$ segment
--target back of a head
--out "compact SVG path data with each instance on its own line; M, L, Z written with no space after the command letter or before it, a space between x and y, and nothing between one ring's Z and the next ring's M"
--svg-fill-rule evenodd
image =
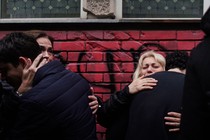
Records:
M19 60L18 62L20 56L29 58L33 61L37 56L37 55L41 53L41 50L38 44L33 36L27 35L21 32L13 32L9 34L8 34L3 38L0 41L0 62L7 63L11 63L15 66L16 66L19 64Z
M209 7L201 19L201 28L204 32L206 35L210 35L210 7Z
M186 69L186 67L188 59L189 56L187 52L183 51L179 51L177 50L173 52L166 55L166 70L172 69L175 68L180 68L178 69L182 70Z

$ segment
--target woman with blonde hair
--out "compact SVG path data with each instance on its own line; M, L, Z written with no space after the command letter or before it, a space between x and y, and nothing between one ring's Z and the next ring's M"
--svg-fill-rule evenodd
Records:
M164 71L165 71L166 61L163 55L152 50L150 50L142 53L140 58L139 59L137 67L133 75L133 79L132 83L128 86L129 88L129 93L132 94L138 93L140 91L146 89L151 89L155 86L157 81L153 78L149 78L145 77L148 76L157 72Z
M148 51L147 51L142 54L138 62L138 64L136 69L133 75L133 80L138 78L143 75L146 76L150 75L156 72L163 71L165 70L166 61L164 57L160 54L152 50ZM146 59L151 59L155 60L152 62L156 62L151 65L151 69L148 69L149 65L145 64L144 65L144 60ZM153 68L153 72L152 70Z

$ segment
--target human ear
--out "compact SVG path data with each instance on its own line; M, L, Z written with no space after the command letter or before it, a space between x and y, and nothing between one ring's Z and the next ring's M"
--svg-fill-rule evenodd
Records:
M31 59L29 58L23 57L19 57L19 63L24 69L26 66L30 66L32 63Z

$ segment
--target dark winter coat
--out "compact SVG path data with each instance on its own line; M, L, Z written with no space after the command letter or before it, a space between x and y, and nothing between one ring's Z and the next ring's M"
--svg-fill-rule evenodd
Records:
M78 140L95 140L96 136L95 119L88 104L89 103L88 96L91 94L90 87L87 81L77 74L69 71L64 68L62 64L58 61L53 61L48 63L44 66L39 69L34 77L33 88L21 96L21 103L19 107L17 119L13 130L10 135L12 140Z
M185 84L184 89L183 104L183 108L181 122L181 132L184 139L185 140L202 140L206 139L206 140L210 139L210 133L209 135L210 125L210 36L208 36L204 38L204 39L200 44L191 51L191 55L189 59L186 74ZM210 12L208 17L209 19L210 14Z
M210 127L210 7L209 7L204 15L201 20L201 28L204 32L206 35L202 42L199 43L191 52L191 56L190 56L187 68L186 75L184 90L183 103L183 108L181 122L181 133L184 140L197 140L210 139L209 129Z
M167 116L167 113L172 111L175 112L181 112L181 103L183 94L184 78L184 74L179 73L175 72L159 72L150 76L155 79L159 81L154 88L150 90L146 90L142 91L134 96L130 106L129 113L129 122L128 124L126 140L156 140L154 139L161 140L177 140L179 137L179 133L169 132L169 127L166 127L164 117Z
M5 140L9 134L11 128L13 127L16 115L17 115L17 111L19 104L19 99L18 95L14 92L12 87L7 84L7 83L0 81L0 140Z

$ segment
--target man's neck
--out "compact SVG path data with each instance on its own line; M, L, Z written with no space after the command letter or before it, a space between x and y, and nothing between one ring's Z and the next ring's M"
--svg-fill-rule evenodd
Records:
M182 70L178 68L173 68L168 70L169 71L176 72L184 74L186 73L186 69Z

